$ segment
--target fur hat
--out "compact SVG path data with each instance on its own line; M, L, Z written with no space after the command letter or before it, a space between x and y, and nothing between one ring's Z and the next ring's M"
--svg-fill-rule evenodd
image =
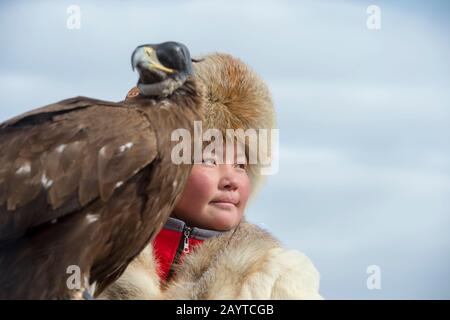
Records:
M264 81L250 67L240 60L228 54L218 53L213 53L198 58L199 62L193 64L195 75L203 88L204 104L205 110L203 126L203 130L215 128L221 131L225 135L225 129L255 129L257 133L259 129L272 129L276 127L275 112L271 96L268 88ZM261 167L258 160L258 164L251 164L247 167L252 186L253 196L262 182ZM132 88L126 97L132 97L139 93L138 88ZM270 154L270 143L266 151Z

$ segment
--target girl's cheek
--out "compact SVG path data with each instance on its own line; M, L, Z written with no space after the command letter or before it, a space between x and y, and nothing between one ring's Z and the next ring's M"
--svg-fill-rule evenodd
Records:
M177 206L177 207L182 213L190 215L189 217L180 216L180 218L192 218L192 215L196 215L203 207L205 202L208 198L208 188L207 183L203 174L197 170L193 168L189 177L181 198Z
M192 171L188 181L188 185L193 192L199 197L204 198L208 198L210 194L214 191L214 176L213 172L209 172L202 168L197 168L193 167Z
M249 197L250 193L250 181L248 176L246 174L245 177L242 177L239 185L241 202L246 203Z

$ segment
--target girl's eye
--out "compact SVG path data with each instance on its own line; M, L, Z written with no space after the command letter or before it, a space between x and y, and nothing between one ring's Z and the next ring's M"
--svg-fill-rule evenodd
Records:
M203 165L204 164L208 166L215 166L216 164L216 160L213 158L205 158L207 159L203 159L202 163L203 161Z
M245 163L241 163L243 164L235 164L235 167L240 169L245 170L247 169L247 164Z

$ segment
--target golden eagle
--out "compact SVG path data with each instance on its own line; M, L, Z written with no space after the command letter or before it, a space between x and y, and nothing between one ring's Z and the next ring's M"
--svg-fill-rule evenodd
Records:
M82 97L72 98L34 110L0 124L0 299L34 299L81 298L96 285L95 296L118 277L160 229L170 214L184 186L191 168L191 164L175 165L171 160L172 141L171 132L182 127L193 132L194 121L202 119L202 94L193 76L192 60L186 45L174 42L166 42L161 44L138 46L132 55L132 65L139 73L139 95L118 103ZM80 286L70 287L67 279L78 269L80 277Z

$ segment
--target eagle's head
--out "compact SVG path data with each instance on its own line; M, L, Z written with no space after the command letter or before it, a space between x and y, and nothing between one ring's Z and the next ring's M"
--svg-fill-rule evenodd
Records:
M139 74L139 80L137 85L142 95L158 97L166 97L170 95L177 89L182 86L188 77L193 74L192 62L189 51L185 45L177 42L166 42L159 44L149 44L138 46L134 51L131 58L132 68L137 70Z

